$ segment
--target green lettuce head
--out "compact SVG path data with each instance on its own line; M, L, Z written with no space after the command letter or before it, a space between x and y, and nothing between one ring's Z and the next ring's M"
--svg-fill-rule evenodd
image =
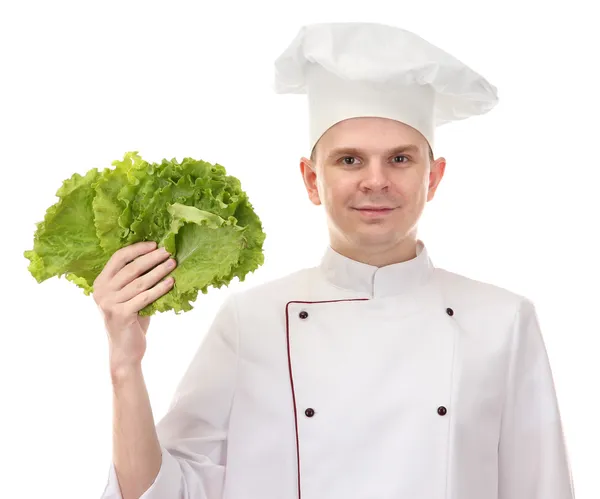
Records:
M185 157L181 163L164 159L160 164L145 162L136 151L126 153L122 161L113 161L114 169L92 169L84 176L77 174L66 180L56 193L59 201L48 209L42 222L37 223L32 250L25 251L24 255L30 262L28 270L39 284L50 277L63 275L89 295L93 292L93 283L114 252L123 247L142 241L156 241L159 247L165 247L177 261L177 267L170 273L175 279L173 289L138 312L142 317L173 309L177 313L191 310L199 290L206 294L209 286L216 288L228 285L235 276L241 281L264 263L263 246L265 238L261 223L238 179L227 175L223 166Z

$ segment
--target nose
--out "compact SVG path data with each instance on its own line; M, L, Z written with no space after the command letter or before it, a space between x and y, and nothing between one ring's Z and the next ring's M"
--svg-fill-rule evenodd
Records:
M384 164L378 161L372 161L362 169L361 187L363 190L380 191L388 188L390 184L389 173L386 169Z

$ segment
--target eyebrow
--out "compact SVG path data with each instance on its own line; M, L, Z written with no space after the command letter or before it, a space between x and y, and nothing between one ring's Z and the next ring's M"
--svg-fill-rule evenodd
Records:
M364 151L359 148L353 147L338 147L330 151L325 160L333 159L332 158L339 155L346 154L360 156L364 156ZM411 152L415 154L419 154L420 150L416 145L408 145L398 146L388 150L384 151L384 155L388 155L405 152Z

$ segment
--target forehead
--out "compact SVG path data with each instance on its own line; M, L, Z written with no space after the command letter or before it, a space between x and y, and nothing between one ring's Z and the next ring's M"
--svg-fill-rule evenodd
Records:
M318 142L319 148L323 151L338 147L379 148L386 150L397 146L414 145L421 149L426 141L420 132L407 124L391 119L376 117L361 117L347 119L335 124L324 133Z

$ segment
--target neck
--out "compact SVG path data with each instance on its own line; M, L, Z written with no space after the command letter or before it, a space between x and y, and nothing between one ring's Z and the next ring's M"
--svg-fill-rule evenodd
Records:
M348 241L331 241L330 245L333 250L346 257L359 262L378 267L383 267L389 265L406 261L416 258L417 254L416 249L417 242L415 237L408 237L392 246L379 246L375 245L371 246L359 246L350 244Z

